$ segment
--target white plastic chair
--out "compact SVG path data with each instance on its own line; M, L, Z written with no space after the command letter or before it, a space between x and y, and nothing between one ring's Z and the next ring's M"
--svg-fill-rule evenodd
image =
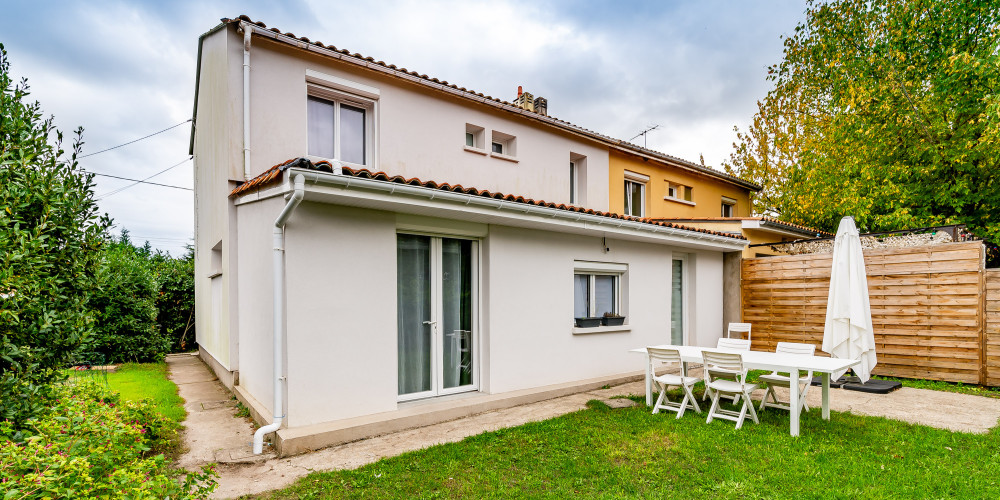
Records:
M720 338L717 343L717 349L727 349L734 350L749 351L751 343L750 340L742 339ZM707 386L702 399L704 400L712 396L711 391ZM733 400L733 404L737 404L739 400L737 395Z
M714 351L702 351L706 387L712 390L712 402L706 423L711 423L714 418L720 418L736 422L736 430L741 427L748 411L753 421L759 423L754 407L751 401L750 394L758 388L757 384L746 384L746 370L742 362L742 354ZM722 395L731 395L742 399L743 403L739 412L719 408L719 400Z
M740 337L749 341L751 338L751 323L729 323L728 325L726 338L733 338L733 333L746 334Z
M772 407L785 410L790 410L790 402L779 401L773 387L790 387L790 374L781 374L777 371L767 375L763 375L758 379L768 388L758 408L762 411L767 407ZM775 352L780 353L803 355L815 355L815 345L798 343L778 342ZM805 411L809 411L805 398L812 381L813 371L808 371L804 376L800 377L799 403ZM768 401L769 395L772 401Z
M656 374L656 364L665 363L682 367L682 359L678 350L661 348L647 347L649 361L648 368L651 379L660 392L659 397L654 406L652 413L656 414L662 409L677 412L677 419L681 418L686 408L692 405L696 412L701 413L701 409L692 392L693 386L702 378L669 373ZM671 386L677 386L683 389L685 396L680 403L671 401L666 397L667 389Z

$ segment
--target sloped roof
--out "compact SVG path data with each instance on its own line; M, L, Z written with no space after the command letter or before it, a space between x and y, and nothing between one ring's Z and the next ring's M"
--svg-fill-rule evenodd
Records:
M256 27L324 50L315 51L316 53L354 64L369 69L380 69L399 76L405 76L408 81L425 85L438 90L445 90L478 103L489 105L531 119L580 134L617 149L668 163L756 191L762 190L760 186L741 178L716 169L653 150L619 139L613 138L557 118L524 110L510 102L497 98L423 74L357 53L329 45L274 28L268 28L265 23L251 20L247 15L241 15L234 19L226 18L221 19L222 25L248 23ZM195 102L198 99L196 86ZM192 124L192 139L194 129Z
M379 171L375 172L365 169L355 169L343 166L342 175L441 190L548 208L644 223L656 226L685 230L710 235L727 237L739 240L747 240L741 235L692 227L649 218L642 218L594 210L572 205L558 204L516 195L480 190L474 187L466 187L416 178L408 178ZM329 161L312 162L305 158L292 158L269 169L250 180L243 183L232 190L229 197L234 198L280 183L284 172L292 167L333 173L333 166Z
M770 225L781 226L786 228L816 235L829 236L834 236L834 234L807 226L787 222L766 216L754 216L752 217L705 217L683 218L658 218L657 220L663 221L684 222L717 222L721 223L730 222L740 222L746 220L750 220L759 221Z

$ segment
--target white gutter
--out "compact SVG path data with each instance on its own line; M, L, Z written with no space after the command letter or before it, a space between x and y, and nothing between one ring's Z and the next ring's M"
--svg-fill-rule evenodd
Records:
M465 205L501 210L579 223L598 225L675 237L690 240L700 240L730 247L735 250L741 250L749 241L684 229L673 228L635 221L514 202L405 184L368 179L293 168L288 171L289 176L293 176L296 181L300 176L312 184L325 184L338 186L348 190L361 188L393 194L407 195L435 200L448 201Z
M285 281L284 258L284 225L291 214L301 202L305 193L305 177L297 172L293 180L293 192L284 208L274 222L273 237L273 338L273 375L274 379L273 394L273 420L271 424L260 428L255 432L253 440L253 454L262 454L264 435L274 432L280 428L285 416L283 409L283 383L285 379L283 372L284 332L284 285Z
M243 155L244 180L251 180L250 167L250 58L251 34L253 30L248 23L241 22L240 26L243 30L244 35L243 46Z

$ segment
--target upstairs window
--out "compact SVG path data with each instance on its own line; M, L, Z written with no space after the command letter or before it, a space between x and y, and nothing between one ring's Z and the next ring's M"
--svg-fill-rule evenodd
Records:
M484 149L485 135L485 129L482 127L467 123L465 127L465 150L486 155L486 150Z
M645 207L646 187L649 177L635 172L625 171L624 192L624 210L625 214L637 217L645 217Z
M721 217L734 217L735 215L736 200L726 197L722 197L721 208Z
M666 199L669 199L679 201L693 202L693 187L675 183L668 183L667 194Z
M360 165L368 165L371 152L371 108L363 103L337 99L329 99L309 96L307 107L308 133L308 155Z
M570 203L573 204L577 203L578 192L578 174L576 162L570 161L569 164L570 184L569 188L570 192Z
M491 135L491 144L490 151L492 156L510 160L516 162L516 137L511 135L494 130Z

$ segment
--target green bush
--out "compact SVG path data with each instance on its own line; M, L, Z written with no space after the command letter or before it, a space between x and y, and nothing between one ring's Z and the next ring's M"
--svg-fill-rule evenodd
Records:
M101 253L98 276L99 290L93 295L90 304L98 318L94 334L88 345L88 350L100 353L106 363L160 361L170 349L171 341L158 326L157 319L157 301L160 291L160 270L148 245L137 248L131 244L127 231L123 231L119 239L109 241Z
M178 425L162 416L149 403L125 401L99 384L81 382L53 387L53 398L43 415L27 421L34 434L23 442L0 441L0 488L7 498L29 499L58 498L205 498L216 488L214 469L207 467L196 473L171 469L161 452L170 448L176 437ZM0 422L0 432L10 431L11 422Z
M62 134L53 128L51 119L43 120L39 104L26 102L29 94L27 82L13 83L6 51L0 43L0 421L8 421L0 434L22 440L24 422L43 409L50 384L63 377L61 370L92 329L92 316L87 302L96 285L97 255L110 220L99 215L93 196L92 176L78 167L76 158L82 144L80 128L68 159L62 148Z
M174 258L168 254L158 253L154 256L158 268L160 287L156 300L157 318L162 335L169 339L171 352L191 351L196 345L194 319L194 256L192 246L182 257Z

